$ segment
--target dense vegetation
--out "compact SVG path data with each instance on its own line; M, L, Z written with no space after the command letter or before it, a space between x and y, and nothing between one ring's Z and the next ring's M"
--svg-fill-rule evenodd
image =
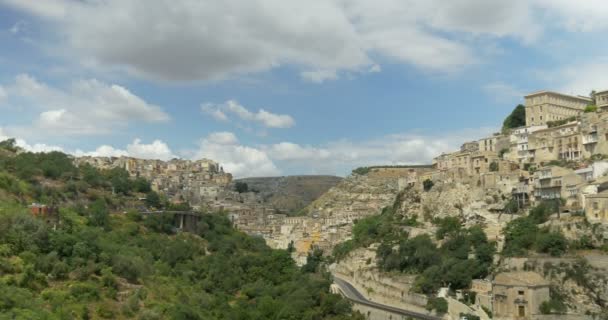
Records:
M525 126L525 108L523 105L519 104L514 109L510 115L503 121L503 131L523 126Z
M568 250L568 241L561 232L553 231L546 227L539 227L539 224L546 222L551 214L557 212L560 203L553 202L544 202L531 209L528 216L524 217L520 217L509 222L503 231L505 236L505 246L502 253L507 256L521 256L526 255L529 250L534 250L540 253L547 253L553 256L561 256Z
M1 148L11 154L0 156L0 297L0 319L288 319L345 319L353 317L349 303L328 291L330 280L320 267L323 259L314 254L305 268L298 268L287 251L269 249L261 238L250 237L233 229L229 220L223 213L202 215L195 234L175 233L170 215L143 216L135 211L117 214L112 212L122 208L122 202L135 201L138 196L128 197L131 192L149 191L141 183L116 172L97 172L88 167L75 168L66 156L60 153L42 154L23 153L16 156L9 148ZM59 208L60 224L53 225L30 215L22 203L30 199L53 200ZM70 183L81 184L74 195L67 191ZM36 189L47 190L42 197Z
M410 237L403 227L408 226L415 226L419 224L416 216L404 216L395 213L402 200L402 192L392 207L385 208L380 215L371 217L357 221L353 229L353 239L335 247L333 254L337 260L344 258L346 254L355 248L368 246L373 243L380 243L377 249L378 267L384 271L394 271L418 275L415 289L419 292L427 294L434 294L440 287L449 286L453 289L469 288L472 279L485 277L489 274L495 250L495 243L489 242L484 232L480 226L474 226L470 228L463 228L461 220L451 217L440 219L436 219L432 222L437 226L436 239L442 240L442 244L438 246L428 234Z

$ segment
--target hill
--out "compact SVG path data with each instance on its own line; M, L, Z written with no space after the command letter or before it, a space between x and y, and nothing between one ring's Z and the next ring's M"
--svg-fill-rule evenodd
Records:
M169 209L163 199L150 190L146 180L130 178L121 170L100 171L90 166L75 167L70 157L58 152L46 154L15 151L0 144L0 215L0 319L294 319L362 319L361 315L352 313L350 304L339 296L329 293L330 278L322 271L320 258L311 259L303 268L297 267L287 251L270 249L261 238L251 237L235 229L225 213L200 212L196 230L190 233L176 232L173 214L144 215L129 208L143 197L147 199L145 205ZM40 203L29 210L25 205L31 202Z
M239 179L234 182L247 183L249 190L256 190L262 197L265 202L281 212L288 213L294 213L298 212L305 207L342 181L344 179L334 176L313 175L309 176L294 176L272 177L260 177Z

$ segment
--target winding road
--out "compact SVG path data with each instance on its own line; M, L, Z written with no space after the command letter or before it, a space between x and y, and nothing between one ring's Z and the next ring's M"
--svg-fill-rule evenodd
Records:
M407 310L385 305L370 301L347 281L334 276L334 283L338 285L346 298L352 302L370 307L395 314L411 317L416 319L431 320L442 320L443 318L438 317Z

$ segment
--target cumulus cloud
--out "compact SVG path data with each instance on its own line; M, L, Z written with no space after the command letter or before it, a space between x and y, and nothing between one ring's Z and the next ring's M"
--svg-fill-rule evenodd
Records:
M216 104L206 103L201 105L201 110L215 119L222 121L228 121L229 119L227 115L229 113L244 121L257 123L268 128L289 128L295 125L295 121L290 115L272 113L263 109L260 109L256 112L252 112L240 104L235 100L229 100L222 104Z
M5 99L13 100L22 107L43 109L32 125L44 132L62 135L74 135L110 133L119 128L125 127L129 122L140 121L152 123L169 121L169 116L159 106L148 103L125 88L114 84L108 84L94 79L74 81L67 89L53 87L41 82L28 74L19 74L13 83L5 87Z
M164 142L160 140L155 140L151 143L147 144L143 143L141 139L137 138L134 141L126 146L126 150L116 148L109 145L104 145L100 146L93 151L86 152L81 150L77 150L71 153L77 156L113 157L118 157L125 156L145 159L162 160L166 161L177 157L173 153L168 145Z
M138 158L152 159L169 160L176 157L172 152L168 145L164 142L160 140L155 140L149 144L142 144L140 139L135 139L132 143L127 146L127 152L130 156Z
M55 145L51 145L43 143L37 143L31 144L24 140L25 139L15 138L6 133L4 129L0 126L0 142L13 138L15 139L15 144L19 147L27 151L38 153L39 152L64 151L63 148Z
M72 153L79 157L85 156L100 157L116 157L127 156L129 155L127 151L115 148L109 145L102 145L97 148L93 151L86 152L79 149Z
M543 75L547 78L549 83L553 83L558 89L566 93L577 95L581 95L588 96L592 90L604 90L608 89L608 79L606 75L608 72L608 55L593 60L569 64Z
M494 128L481 128L464 130L441 134L395 134L362 141L341 140L325 143L321 145L302 145L291 142L253 146L242 145L234 134L229 132L221 132L213 133L202 139L199 148L192 153L194 158L209 158L220 162L227 172L231 172L237 177L264 176L271 176L281 174L323 174L346 175L354 168L359 166L380 165L429 164L433 158L444 152L456 151L463 142L479 139L490 135L494 132Z
M449 72L478 61L484 53L477 50L479 43L507 37L525 43L531 43L541 37L546 28L558 26L580 31L606 29L608 8L604 0L594 0L581 3L565 0L522 0L506 1L460 0L449 1L437 0L420 1L414 0L316 0L304 1L264 0L187 0L181 1L159 0L154 1L136 0L81 1L61 0L39 1L29 0L0 0L4 4L48 19L58 37L57 44L68 51L102 66L114 66L143 77L173 81L224 79L232 76L269 70L284 65L296 66L304 79L315 82L337 79L339 74L369 70L381 59L390 59L427 70Z
M265 151L254 147L241 145L234 134L227 132L220 132L211 134L201 140L198 150L193 154L196 159L205 158L212 159L221 163L225 171L232 173L236 177L269 176L280 175L280 171L276 166Z

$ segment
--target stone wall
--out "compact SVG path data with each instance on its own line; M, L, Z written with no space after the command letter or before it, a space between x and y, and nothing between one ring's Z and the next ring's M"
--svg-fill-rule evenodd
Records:
M370 300L379 303L393 306L424 313L427 302L427 297L423 295L411 292L414 284L415 276L399 275L383 273L378 270L376 266L375 250L366 248L364 249L357 249L350 253L348 257L338 263L331 266L330 269L333 274L349 282Z

